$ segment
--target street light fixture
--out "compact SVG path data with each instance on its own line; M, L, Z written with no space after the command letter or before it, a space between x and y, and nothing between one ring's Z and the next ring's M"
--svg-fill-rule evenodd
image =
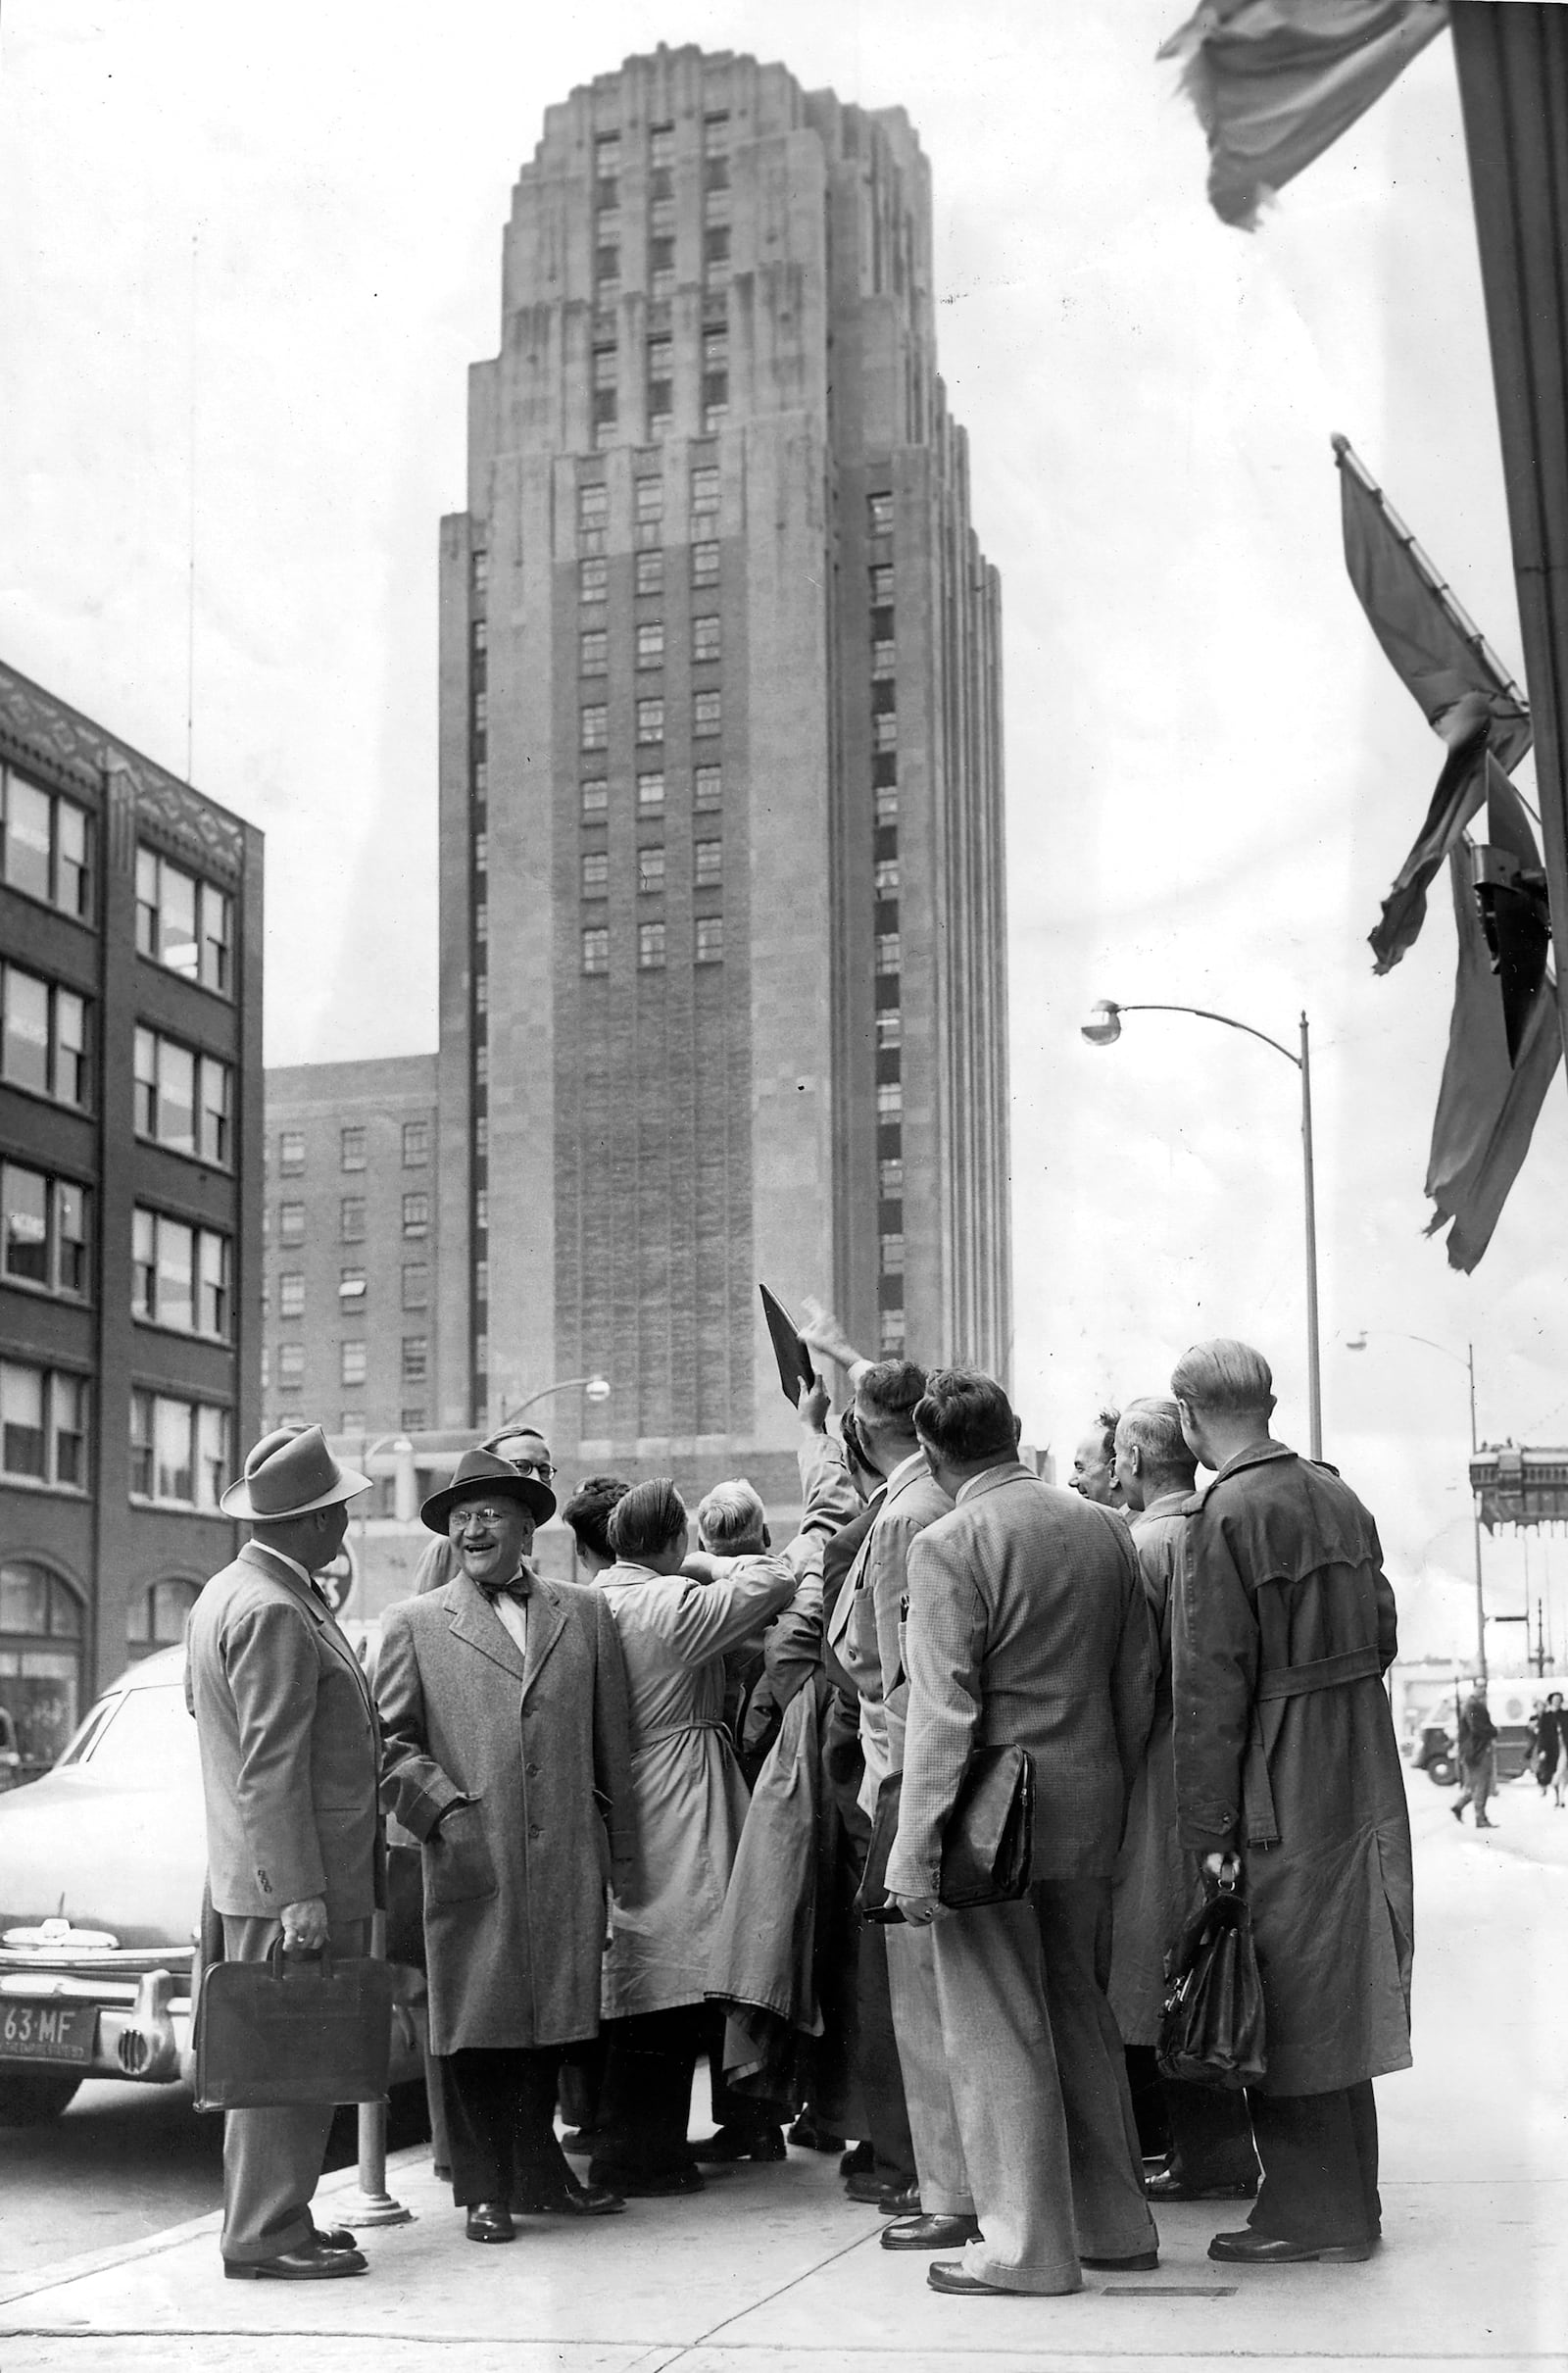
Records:
M1468 1343L1463 1360L1454 1349L1431 1339L1402 1330L1361 1329L1357 1335L1347 1340L1347 1350L1357 1353L1367 1349L1370 1334L1387 1336L1422 1345L1465 1367L1467 1372L1471 1454L1473 1459L1478 1449L1475 1376L1473 1343ZM1479 1677L1484 1683L1488 1676L1480 1512L1472 1483L1472 1517Z
M1102 1047L1115 1044L1121 1034L1121 1016L1128 1013L1172 1013L1206 1019L1253 1037L1283 1056L1299 1072L1301 1093L1301 1135L1303 1163L1307 1350L1310 1454L1314 1460L1322 1457L1321 1384L1315 1211L1315 1191L1310 1084L1309 1025L1304 1011L1299 1016L1299 1054L1248 1023L1210 1010L1171 1004L1125 1004L1102 999L1092 1008L1095 1018L1081 1026L1081 1035L1091 1044Z
M612 1389L611 1382L600 1373L556 1381L530 1394L510 1409L503 1404L498 1424L490 1439L497 1440L521 1414L541 1401L556 1394L574 1389L581 1389L584 1399L594 1405L602 1404L610 1399Z

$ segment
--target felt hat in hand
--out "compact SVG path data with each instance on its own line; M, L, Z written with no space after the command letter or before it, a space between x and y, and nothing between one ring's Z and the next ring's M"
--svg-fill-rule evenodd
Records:
M371 1479L338 1464L330 1452L321 1426L280 1428L260 1441L246 1458L242 1475L222 1493L220 1504L222 1513L259 1523L283 1521L345 1502L371 1488Z
M431 1531L446 1535L453 1507L462 1499L481 1495L514 1499L532 1513L537 1524L545 1522L555 1513L557 1503L554 1494L536 1478L521 1474L513 1463L486 1450L473 1450L463 1455L449 1484L425 1500L420 1508L421 1521Z

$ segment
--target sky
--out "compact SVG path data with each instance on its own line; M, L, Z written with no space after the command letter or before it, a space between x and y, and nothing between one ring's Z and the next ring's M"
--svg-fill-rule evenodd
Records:
M1312 1025L1326 1450L1378 1514L1411 1650L1461 1654L1473 1640L1465 1347L1474 1344L1482 1437L1568 1441L1562 1235L1568 1111L1560 1074L1491 1252L1469 1280L1448 1272L1421 1192L1450 1004L1454 934L1444 892L1404 964L1376 981L1364 939L1426 806L1442 752L1374 643L1344 575L1330 433L1346 432L1511 668L1523 669L1462 130L1446 35L1246 236L1206 209L1202 135L1157 50L1183 0L1043 9L1036 0L809 0L519 9L491 0L219 11L188 0L6 0L0 63L0 652L268 832L267 1058L271 1063L404 1053L435 1044L437 520L464 501L466 367L499 345L500 228L550 102L659 39L749 51L860 105L906 107L933 165L940 367L971 443L974 519L1004 583L1017 1398L1029 1435L1064 1463L1099 1405L1161 1389L1189 1341L1225 1332L1255 1340L1274 1361L1285 1437L1306 1444L1298 1076L1265 1047L1199 1020L1133 1014L1111 1050L1078 1036L1094 999L1208 1006L1293 1046L1301 1010ZM1544 1592L1568 1655L1568 1547L1488 1545L1488 1606L1507 1614ZM1519 1626L1492 1633L1494 1665L1518 1656Z

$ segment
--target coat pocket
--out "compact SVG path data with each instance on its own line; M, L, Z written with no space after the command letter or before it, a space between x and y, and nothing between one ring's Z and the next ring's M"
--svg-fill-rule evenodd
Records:
M424 1899L427 1912L493 1896L498 1890L497 1874L484 1834L479 1805L469 1803L449 1813L423 1847Z

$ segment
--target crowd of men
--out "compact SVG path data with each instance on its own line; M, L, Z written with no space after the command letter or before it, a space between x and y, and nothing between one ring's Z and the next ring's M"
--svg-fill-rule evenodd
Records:
M840 2152L846 2194L883 2210L882 2247L926 2254L929 2287L951 2295L1072 2293L1088 2268L1135 2273L1159 2263L1152 2201L1251 2200L1249 2223L1213 2237L1210 2257L1250 2264L1368 2258L1381 2238L1373 2078L1410 2064L1411 1841L1384 1673L1395 1656L1395 1608L1371 1516L1335 1472L1274 1440L1268 1362L1239 1341L1202 1343L1177 1362L1168 1391L1101 1414L1058 1491L1018 1457L1020 1425L1000 1383L978 1372L864 1360L814 1305L807 1340L848 1378L850 1404L834 1424L824 1384L801 1392L802 1525L779 1551L749 1484L720 1484L690 1518L673 1483L593 1478L565 1503L583 1582L548 1580L529 1553L557 1504L549 1447L537 1435L470 1452L420 1512L434 1537L416 1596L389 1612L372 1684L312 1579L336 1554L361 1478L336 1466L318 1428L270 1435L224 1500L254 1532L194 1609L188 1659L207 1796L212 1900L228 1955L362 1950L383 1890L383 1832L419 1876L435 2147L473 2243L511 2242L520 2215L614 2216L631 2200L703 2190L705 2164L783 2160L789 2143ZM1244 2092L1162 2077L1155 2060L1167 1955L1205 1890L1239 1885L1250 1903L1265 2001L1267 2072ZM330 2110L233 2111L225 2139L224 2269L234 2277L327 2280L365 2269L350 2234L318 2230L310 2212ZM956 1910L943 1903L944 1841L973 1750L1011 1746L1033 1758L1037 1806L1027 1893ZM693 2072L707 2054L715 2131L687 2141ZM865 1869L879 1805L892 1848L874 1892Z

